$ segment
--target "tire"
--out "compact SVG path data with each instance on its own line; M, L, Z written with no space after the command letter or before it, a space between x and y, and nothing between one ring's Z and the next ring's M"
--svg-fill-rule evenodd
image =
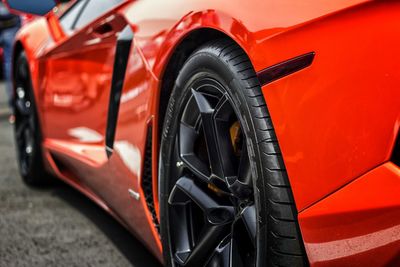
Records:
M191 150L182 152L181 140L187 138L182 136L182 124L188 124L192 129L196 129L196 123L200 124L205 136L207 136L206 121L199 102L211 103L210 92L203 88L212 88L211 81L219 84L218 90L231 104L235 117L239 122L242 138L246 144L240 153L247 150L251 171L251 184L246 184L252 188L252 195L247 195L249 203L254 202L256 216L255 255L249 250L246 255L240 254L240 261L233 252L230 259L234 262L234 266L304 266L308 265L297 220L297 213L284 164L272 123L256 74L248 57L240 47L230 40L220 39L206 44L197 49L185 62L176 80L169 102L163 127L160 156L160 195L161 233L165 263L169 266L188 266L225 266L222 253L218 254L219 260L213 260L217 254L214 250L207 260L188 261L202 239L193 234L193 225L202 220L192 218L201 209L196 208L197 200L187 191L197 187L202 188L198 181L199 174L190 171L195 164L189 163L185 159L187 153L199 156ZM234 249L235 226L238 221L234 221L230 237L222 241L218 247L221 251L221 244L229 242ZM198 116L195 112L187 112L192 102L196 102L200 111ZM209 178L210 187L227 187L215 182L222 180ZM186 113L201 117L200 121L192 124ZM196 89L197 81L207 80L208 84ZM210 223L210 210L205 208L204 216ZM189 235L176 228L185 228L188 224L190 229ZM241 154L236 180L239 180L242 158ZM213 115L215 132L219 131L216 122L217 115ZM208 146L208 137L203 137L206 139L207 155L211 155ZM213 161L209 157L208 162L213 174ZM224 189L217 188L216 192L221 195L225 194ZM241 242L240 250L246 250L245 242ZM219 101L214 108L214 112L222 106ZM228 182L228 194L233 194ZM233 150L229 149L220 149L219 155L223 155L222 150ZM249 255L254 258L243 259ZM230 181L228 176L223 181ZM224 217L221 212L219 220ZM202 224L201 229L208 228ZM190 244L183 246L181 242ZM247 182L240 181L242 185ZM208 194L213 194L203 189ZM239 213L238 218L244 213ZM232 141L232 147L236 144ZM229 130L231 134L232 126Z
M15 116L14 131L19 171L22 178L25 183L30 186L40 186L49 184L50 180L49 176L45 171L43 160L42 147L41 148L42 140L41 131L32 86L29 67L25 52L22 52L17 56L14 68L15 91L13 101L14 112Z

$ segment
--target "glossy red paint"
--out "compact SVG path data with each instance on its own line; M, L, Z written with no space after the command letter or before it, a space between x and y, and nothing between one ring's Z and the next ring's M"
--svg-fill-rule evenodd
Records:
M55 13L28 23L18 34L16 50L23 48L29 60L33 85L44 137L44 149L48 169L86 194L115 216L144 242L161 261L161 244L145 201L141 185L148 125L153 126L153 193L158 215L157 161L159 133L158 124L160 96L166 66L179 44L192 33L205 28L221 32L238 43L249 56L256 71L309 52L315 52L314 63L307 68L263 87L263 91L277 134L300 215L301 227L311 265L361 264L363 254L367 260L373 253L389 248L377 258L389 263L396 261L399 249L398 236L390 242L386 234L391 230L398 231L400 221L382 222L398 214L399 204L395 199L379 202L378 198L399 187L398 168L386 162L389 158L400 123L400 64L398 48L400 44L400 28L398 22L400 3L393 1L338 0L327 3L316 0L299 1L287 0L276 1L254 0L247 2L222 0L164 1L163 0L125 1L89 25L70 34L62 31ZM109 94L117 33L129 24L134 34L120 106L114 152L110 159L106 157L104 140ZM370 240L375 237L387 240L376 247L363 247L364 251L348 249L345 253L329 254L330 245L343 244L343 240L361 237ZM380 217L358 222L365 232L359 233L348 225L333 227L341 222L330 214L345 214L352 218L376 215ZM365 188L377 202L359 201L350 206L343 205L342 198L353 195L363 200ZM113 32L105 36L98 36L94 29L106 21L112 24ZM140 196L139 202L129 196L128 188L138 192ZM336 236L326 237L326 233L319 231L323 225ZM378 178L391 183L391 189L378 184ZM319 245L326 249L323 253L315 248ZM374 186L383 186L381 191L374 191Z
M302 210L359 176L389 159L394 140L398 131L400 120L400 91L397 87L400 81L400 65L392 58L397 58L397 52L389 47L396 43L400 43L399 30L395 22L400 14L400 5L394 2L386 3L373 2L350 9L345 12L326 17L317 22L308 24L303 30L296 29L271 40L271 45L277 50L289 41L295 43L302 43L302 48L316 53L313 64L304 70L265 86L263 90L276 130L296 200L298 210ZM371 46L377 49L379 53L370 50ZM365 25L370 23L374 24L366 29Z
M360 177L335 193L299 214L299 219L306 248L311 266L400 266L400 200L399 196L400 184L400 168L391 163L385 163Z

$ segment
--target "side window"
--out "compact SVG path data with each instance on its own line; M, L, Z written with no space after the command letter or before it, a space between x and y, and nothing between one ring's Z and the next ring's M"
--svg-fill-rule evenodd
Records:
M77 0L77 2L71 7L59 18L60 24L63 29L65 33L70 34L73 30L74 23L81 12L82 8L85 6L86 0Z
M123 1L124 0L89 0L89 2L80 16L75 26L78 29L84 27L94 20L102 15Z

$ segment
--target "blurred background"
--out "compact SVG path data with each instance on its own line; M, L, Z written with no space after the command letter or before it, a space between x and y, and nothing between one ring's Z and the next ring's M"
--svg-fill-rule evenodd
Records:
M13 127L14 119L8 103L10 86L11 49L15 34L21 25L31 18L27 17L20 17L10 14L0 1L0 151L0 267L25 266L141 266L145 267L160 266L156 260L137 239L109 215L83 195L61 182L57 181L47 188L36 189L30 188L23 184L18 172L14 146Z

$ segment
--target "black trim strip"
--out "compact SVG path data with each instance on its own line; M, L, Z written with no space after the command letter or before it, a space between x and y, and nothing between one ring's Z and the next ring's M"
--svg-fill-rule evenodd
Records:
M315 56L315 52L312 52L302 55L277 64L260 71L257 74L261 86L268 84L274 81L289 75L300 70L305 68L311 65Z
M125 78L125 74L128 62L129 56L130 51L133 39L133 33L130 26L128 24L121 32L118 37L117 42L113 70L109 104L107 123L106 134L106 151L108 158L112 155L116 129L121 96L124 82Z

